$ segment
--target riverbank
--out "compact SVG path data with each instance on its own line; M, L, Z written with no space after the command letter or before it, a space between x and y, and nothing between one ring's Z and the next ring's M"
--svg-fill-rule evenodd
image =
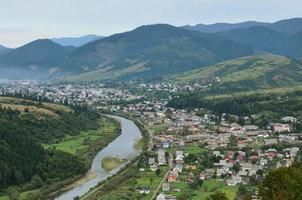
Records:
M85 164L87 169L90 169L90 167L96 154L121 135L121 127L118 121L111 118L104 117L99 118L100 127L96 130L90 130L82 132L79 136L67 136L59 142L53 144L49 144L44 148L55 148L62 151L78 156ZM56 191L50 193L48 196L51 200L55 198L66 192L78 187L83 184L87 182L96 178L98 174L90 170L84 175L72 180L61 186L57 187Z
M120 136L117 138L105 148L97 154L92 163L91 170L98 173L97 177L63 194L55 199L60 200L68 200L82 196L101 182L112 176L117 173L123 168L129 164L134 159L139 155L140 151L137 151L134 147L135 142L141 138L141 134L140 130L133 121L117 116L109 115L105 116L118 120L121 124L121 128L122 132ZM113 170L109 172L102 168L101 161L108 156L116 156L120 158L129 160L128 162L121 165Z
M140 130L143 136L140 140L136 140L133 146L136 149L140 149L140 155L127 164L119 170L119 172L105 180L99 183L98 186L92 189L86 194L79 199L84 200L91 200L96 199L100 197L105 198L111 198L111 192L115 191L120 190L123 197L126 197L130 199L137 199L134 185L136 185L135 180L138 170L139 163L145 158L145 154L147 149L147 145L149 141L149 135L143 124L140 120L123 114L117 113L109 113L119 116L132 120L137 126ZM119 198L114 198L117 199Z

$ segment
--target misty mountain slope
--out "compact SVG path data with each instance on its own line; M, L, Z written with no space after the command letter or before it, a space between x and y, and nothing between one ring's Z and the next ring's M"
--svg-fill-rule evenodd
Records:
M253 48L272 53L296 58L302 58L302 45L300 45L302 40L302 32L298 32L293 34L289 34L281 33L266 27L257 26L244 29L237 29L216 33L218 35L239 43L251 46Z
M118 34L92 42L77 49L64 62L62 66L65 70L74 73L68 79L77 80L79 76L81 80L88 79L100 80L107 79L113 74L115 78L122 79L128 79L139 78L148 79L160 77L164 77L171 74L179 73L199 67L219 62L225 60L253 54L253 50L249 47L225 39L218 36L191 31L164 24L143 26L129 32Z
M248 28L244 29L235 29L233 30L216 33L218 35L237 42L248 45L252 46L253 48L271 52L280 47L280 42L286 40L287 36L281 33L275 31L269 28L258 26Z
M79 47L93 41L103 38L103 36L93 35L84 35L86 36L78 37L70 37L56 38L50 39L54 42L63 46L70 46Z
M215 33L224 31L228 31L234 29L239 29L248 28L254 26L265 26L270 24L268 23L252 21L245 21L247 22L235 23L222 23L208 24L210 25L204 24L199 24L192 26L188 25L181 27L190 30L194 30L206 33Z
M11 49L3 46L1 44L0 46L0 56L9 52Z
M211 81L217 79L215 78L219 76L220 82L218 82L221 88L229 89L240 88L244 89L245 88L255 88L276 87L300 84L302 83L302 62L297 60L293 60L285 57L269 54L259 55L244 57L224 62L214 65L205 67L198 70L194 70L186 73L180 76L173 79L178 82L198 82Z
M286 53L284 54L289 55L295 58L302 58L302 31L295 33L288 36L287 40L283 41L281 44L281 49Z
M63 61L66 57L73 49L69 47L64 47L53 42L47 39L37 40L16 49L14 49L4 55L0 56L0 67L3 73L4 74L9 77L19 78L37 78L37 76L41 76L46 77L51 74L58 70L57 65Z
M293 34L291 33L301 32L302 30L302 18L294 18L290 19L286 19L278 21L269 25L268 27L276 31L286 33Z

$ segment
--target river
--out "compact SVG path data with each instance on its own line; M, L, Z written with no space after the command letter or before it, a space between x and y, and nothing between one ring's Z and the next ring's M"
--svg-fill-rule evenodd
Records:
M109 156L116 156L120 158L130 160L134 158L139 155L140 151L134 148L135 143L142 137L141 133L139 129L134 122L128 119L118 116L108 115L106 116L118 120L121 124L121 135L118 137L111 143L97 154L92 163L91 171L97 173L97 177L84 183L77 187L71 190L64 193L60 196L55 199L58 200L72 200L78 196L82 196L86 193L92 188L94 187L100 182L113 175L119 171L126 163L113 170L110 172L105 171L102 167L101 164L102 159Z

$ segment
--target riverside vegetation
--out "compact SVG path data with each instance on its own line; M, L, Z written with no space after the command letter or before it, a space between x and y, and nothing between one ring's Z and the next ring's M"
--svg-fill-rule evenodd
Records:
M1 123L0 132L0 189L2 196L0 194L0 200L13 199L48 199L53 192L71 183L75 180L85 175L89 168L92 159L99 150L103 148L120 134L120 130L118 122L101 116L93 111L89 111L84 108L63 106L55 104L39 102L10 97L0 97L0 119Z

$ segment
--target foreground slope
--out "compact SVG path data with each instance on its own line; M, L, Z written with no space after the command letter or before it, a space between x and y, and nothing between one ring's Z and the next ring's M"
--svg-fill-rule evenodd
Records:
M72 76L63 79L68 80L94 80L121 79L125 80L137 78L149 79L163 77L167 75L183 72L197 67L211 64L230 59L253 54L253 50L248 47L214 35L204 34L198 32L186 30L169 25L162 24L143 26L129 32L118 34L90 43L79 48L72 53L61 67L70 72Z

